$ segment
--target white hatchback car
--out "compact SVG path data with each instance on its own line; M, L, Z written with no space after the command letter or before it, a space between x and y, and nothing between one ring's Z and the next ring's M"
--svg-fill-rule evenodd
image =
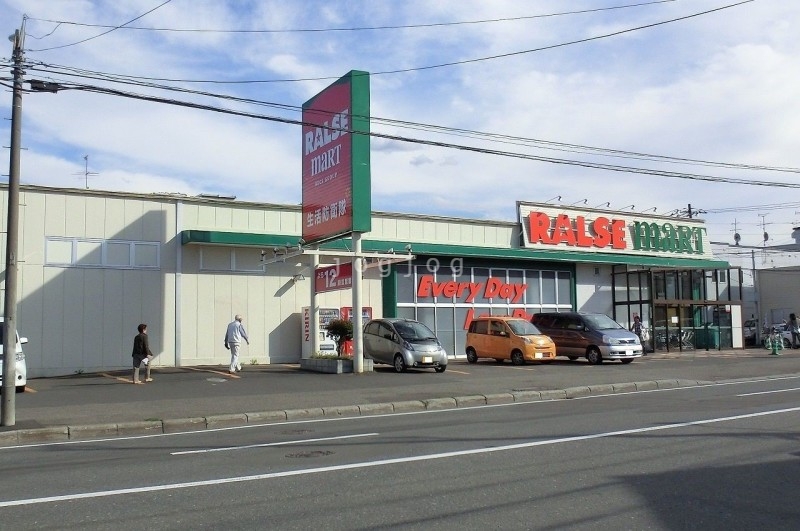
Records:
M24 392L27 381L27 369L25 356L23 352L22 345L28 342L27 337L21 337L17 334L16 342L15 373L15 383L16 393ZM0 316L0 382L2 382L2 375L4 355L4 329L3 324L4 320Z

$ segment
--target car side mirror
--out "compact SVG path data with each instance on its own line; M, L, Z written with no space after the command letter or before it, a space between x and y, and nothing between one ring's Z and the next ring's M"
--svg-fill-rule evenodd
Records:
M28 342L28 338L26 337L20 337L19 340L20 344L26 344Z
M393 334L389 333L387 333L382 336L386 339L394 341L393 340Z

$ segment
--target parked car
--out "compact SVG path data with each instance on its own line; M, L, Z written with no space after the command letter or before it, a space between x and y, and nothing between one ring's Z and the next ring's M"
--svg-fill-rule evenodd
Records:
M364 328L364 355L376 362L393 365L396 372L404 372L408 367L421 368L432 368L440 374L446 370L448 361L447 353L434 333L424 324L414 320L402 318L384 318L368 321Z
M746 319L743 324L743 332L745 345L755 345L756 343L757 319Z
M520 365L528 361L542 361L554 359L556 355L556 347L551 338L545 335L531 323L524 319L513 317L490 316L475 318L470 324L466 338L466 354L468 362L475 363L481 358L492 358L499 362L508 359L515 365Z
M22 346L28 342L28 338L20 337L18 333L16 338L15 359L15 388L17 393L24 392L27 381L27 370L26 361ZM3 328L4 319L0 317L0 382L2 382L2 378L4 358L4 326Z
M591 364L600 364L605 360L614 359L626 364L643 355L643 348L638 337L605 314L581 312L553 312L535 314L530 321L554 341L558 350L558 355L565 355L572 361L584 356Z

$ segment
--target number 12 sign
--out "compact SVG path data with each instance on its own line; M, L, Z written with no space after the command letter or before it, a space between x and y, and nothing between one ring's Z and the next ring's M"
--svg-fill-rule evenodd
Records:
M330 266L317 268L315 272L315 292L319 293L352 288L352 274L353 268L351 262L347 262Z

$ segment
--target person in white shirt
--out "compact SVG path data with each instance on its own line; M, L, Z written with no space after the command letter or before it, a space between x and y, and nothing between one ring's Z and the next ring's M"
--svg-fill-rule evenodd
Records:
M240 345L243 339L249 346L249 339L245 330L242 324L243 316L236 314L234 320L227 327L224 342L225 348L231 350L231 358L229 372L233 374L237 371L241 371L242 367L239 361L239 355Z

